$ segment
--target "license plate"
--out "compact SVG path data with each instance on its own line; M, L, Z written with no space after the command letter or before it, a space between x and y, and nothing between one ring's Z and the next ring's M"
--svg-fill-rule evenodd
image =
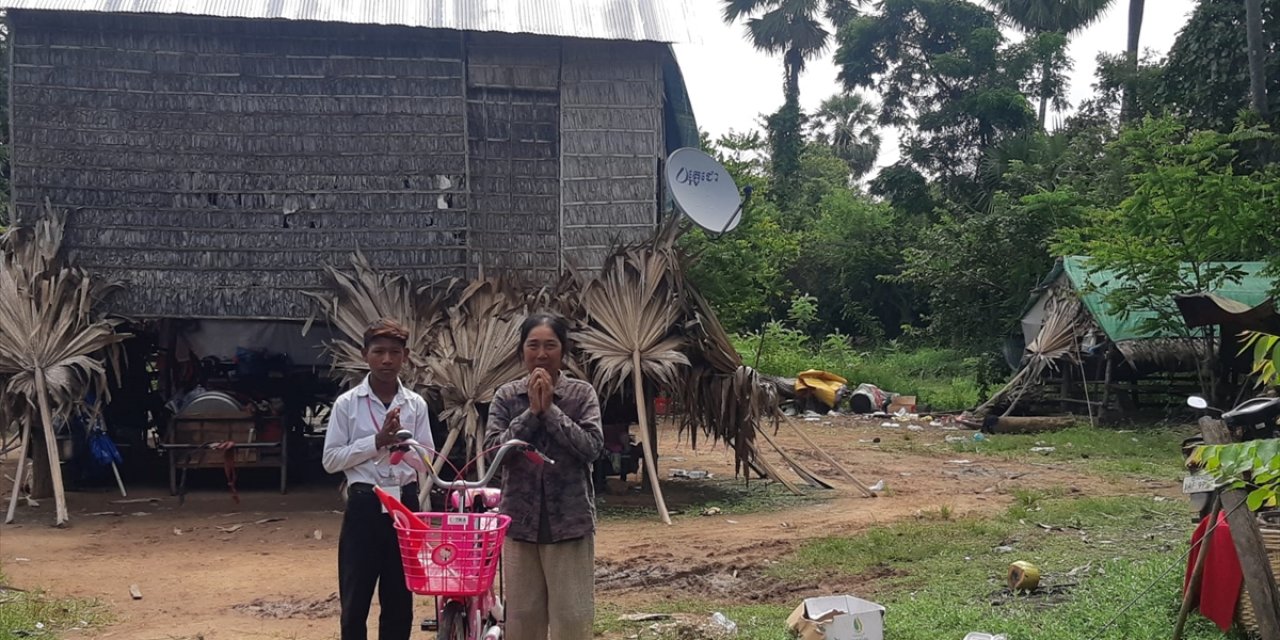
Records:
M1216 485L1214 478L1205 474L1195 474L1184 478L1182 490L1185 494L1208 492L1214 490Z

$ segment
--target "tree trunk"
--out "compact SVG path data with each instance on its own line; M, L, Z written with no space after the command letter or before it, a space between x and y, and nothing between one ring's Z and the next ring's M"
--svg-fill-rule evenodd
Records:
M48 466L51 476L56 507L56 526L62 526L68 521L68 515L54 429L45 380L45 372L38 368L34 373L36 393L41 417L43 423L46 448L49 458Z
M1121 113L1121 122L1127 122L1137 117L1137 97L1136 92L1140 37L1145 6L1145 0L1129 0L1128 33L1126 54L1129 76L1126 80Z
M1245 0L1248 55L1252 109L1260 118L1266 118L1269 112L1267 96L1264 41L1262 30L1262 21L1260 0Z
M1047 109L1049 98L1049 78L1051 71L1051 61L1047 59L1043 62L1039 107L1039 123L1042 131L1046 131L1047 115Z

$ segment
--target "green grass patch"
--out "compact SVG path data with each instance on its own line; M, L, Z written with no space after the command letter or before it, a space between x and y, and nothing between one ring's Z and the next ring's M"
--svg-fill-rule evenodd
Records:
M74 598L53 598L40 591L20 591L3 587L8 583L5 576L0 572L0 639L20 638L29 639L49 639L58 638L65 631L73 629L88 629L102 626L113 620L109 610L97 600Z
M987 435L982 442L971 439L950 446L954 452L994 456L1022 461L1078 463L1097 473L1114 476L1133 476L1173 481L1179 480L1185 471L1179 449L1180 441L1191 434L1194 428L1176 429L1163 428L1115 429L1080 425L1062 431L1023 435L1005 434ZM1052 447L1054 451L1035 453L1030 449Z
M940 348L925 348L907 350L891 347L883 347L870 351L858 351L851 346L846 336L834 334L817 343L803 333L774 322L759 333L733 337L734 345L748 365L759 360L758 370L768 374L794 378L801 370L816 369L832 372L846 378L852 386L868 382L890 392L916 396L918 404L935 411L959 410L975 406L979 402L978 359L964 356L955 350Z
M873 572L890 576L867 582L865 594L888 607L887 624L895 640L960 638L972 630L1040 640L1072 640L1095 638L1138 640L1168 637L1178 609L1186 543L1193 525L1186 505L1135 497L1065 499L1047 493L1023 492L1005 515L995 519L936 520L900 523L850 538L829 538L812 542L771 570L781 580L820 573L855 577ZM1050 596L1011 596L1002 592L1004 572L1013 560L1025 560L1040 566L1046 586L1062 585L1063 592ZM1193 619L1187 639L1222 638L1215 628L1202 619ZM1128 604L1140 594L1144 594L1134 605Z
M970 631L1003 633L1014 639L1059 640L1155 640L1169 637L1178 611L1187 543L1193 524L1186 504L1154 501L1146 497L1095 497L1071 499L1053 490L1019 492L1009 511L992 519L958 518L941 513L868 531L857 536L816 539L768 570L777 581L812 583L815 578L844 579L852 593L887 606L886 635L894 640L957 640ZM718 610L737 623L740 637L755 640L783 640L790 637L784 621L797 602L756 605L691 598L657 603L644 612L686 614L693 622L706 622ZM621 608L602 607L596 630L613 636L674 640L703 637L678 628L654 632L652 624L620 621ZM1004 590L1004 576L1010 562L1024 559L1040 567L1048 594L1014 595ZM1193 613L1185 637L1189 640L1216 640L1224 637L1213 625Z

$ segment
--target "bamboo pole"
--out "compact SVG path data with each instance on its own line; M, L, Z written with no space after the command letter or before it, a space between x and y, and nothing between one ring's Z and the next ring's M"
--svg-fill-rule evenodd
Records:
M25 462L30 444L30 439L31 417L29 412L23 412L27 414L27 419L23 420L23 424L22 439L20 448L18 461L12 493L4 524L12 523L15 517L16 505L20 486L23 478Z
M39 368L33 371L39 408L42 420L49 460L50 470L55 495L56 515L55 525L60 527L65 525L69 518L67 511L66 502L56 440L45 381L45 371Z
M1221 509L1221 501L1216 495L1213 500L1213 506L1208 519L1209 526L1204 535L1198 543L1198 550L1196 560L1185 590L1172 638L1176 640L1181 640L1186 621L1194 602L1198 600L1201 590L1202 577L1211 538L1217 526L1218 516Z
M483 478L487 468L486 456L484 454L484 435L478 423L479 418L474 405L470 405L467 413L466 422L467 428L475 444L477 471L477 478Z
M651 487L660 516L665 524L671 525L671 521L660 486L654 455L655 447L650 438L646 408L646 396L642 379L640 351L632 351L633 367L632 375L633 381L638 420L640 424L641 442L644 454L646 474L651 480Z
M768 434L766 430L761 429L758 433L780 456L788 467L805 482L814 488L827 489L832 489L832 486L819 478L783 450Z
M785 421L801 438L804 442L829 464L839 472L844 477L853 483L864 495L864 497L872 498L876 496L865 484L860 481L831 455L823 449L814 443L794 421L789 419Z

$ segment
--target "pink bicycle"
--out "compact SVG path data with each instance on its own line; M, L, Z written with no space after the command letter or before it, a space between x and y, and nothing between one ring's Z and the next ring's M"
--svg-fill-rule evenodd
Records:
M430 477L433 484L448 491L448 511L412 513L394 497L375 489L392 515L399 542L407 589L416 594L435 597L436 619L422 624L424 630L436 630L439 640L501 640L505 624L505 616L500 582L495 589L495 579L499 574L502 548L510 518L495 512L501 498L501 490L487 487L509 451L520 450L539 463L555 463L522 440L510 440L499 447L492 464L479 481L446 481L431 472L430 458L435 453L414 440L410 431L396 433L401 442L392 462L406 461Z

